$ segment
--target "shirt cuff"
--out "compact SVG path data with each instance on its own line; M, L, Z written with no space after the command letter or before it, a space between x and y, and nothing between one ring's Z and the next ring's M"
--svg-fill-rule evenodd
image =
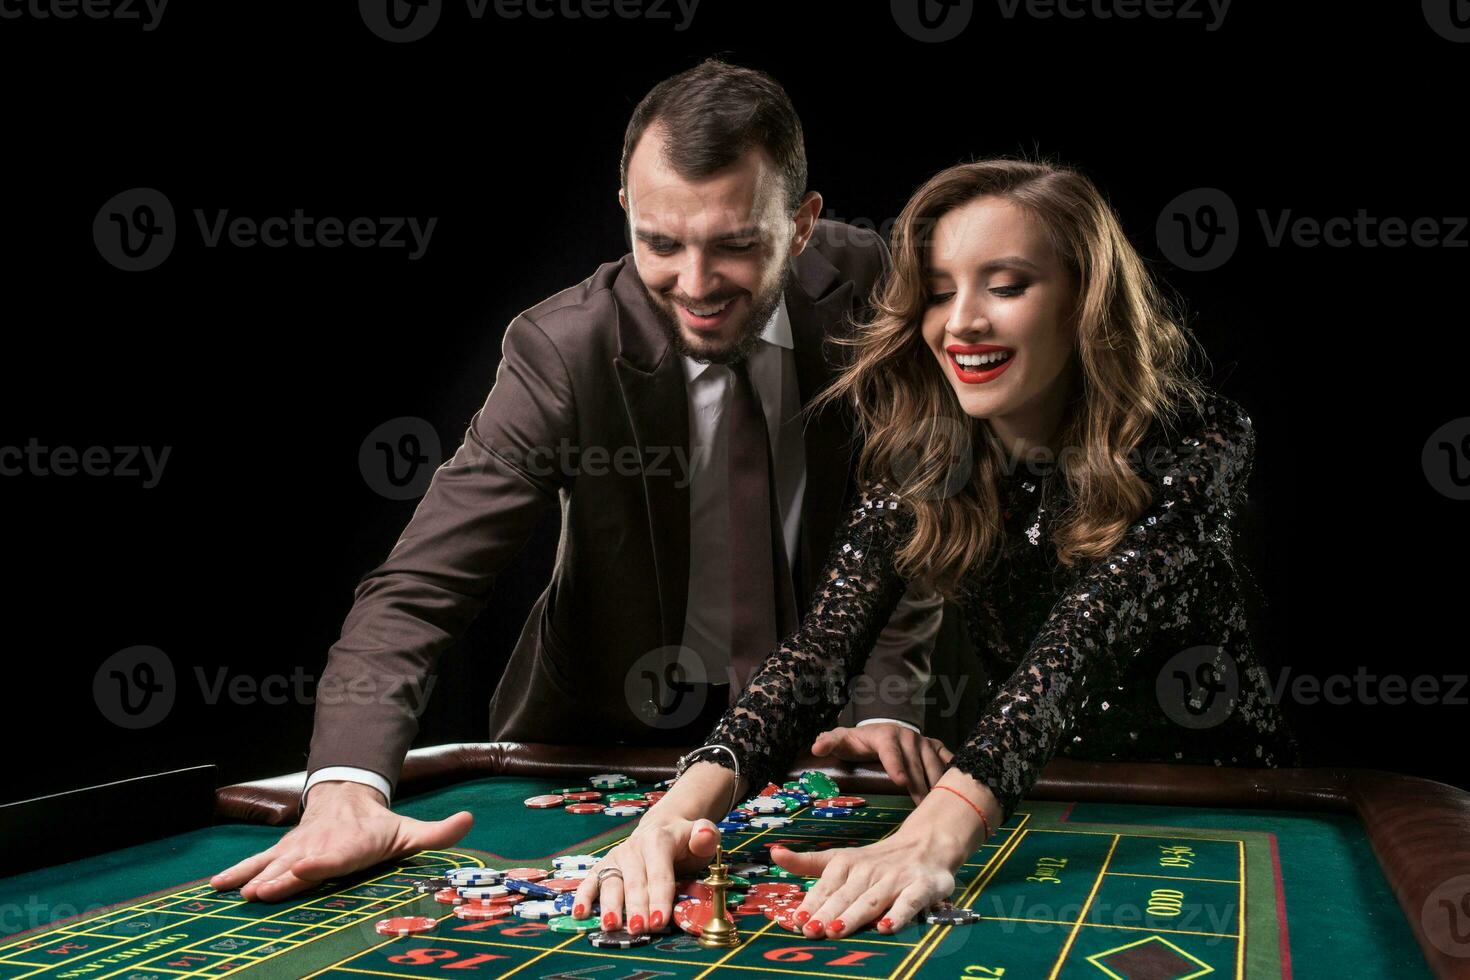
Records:
M917 734L922 734L921 728L911 723L897 719L878 717L874 718L869 718L856 722L855 727L862 727L866 725L876 724L880 723L897 725L908 729Z
M347 781L367 785L377 790L382 794L385 806L389 804L391 797L391 787L386 778L372 771L350 766L329 766L314 771L307 780L302 795L302 807L305 808L307 795L315 784L325 781Z

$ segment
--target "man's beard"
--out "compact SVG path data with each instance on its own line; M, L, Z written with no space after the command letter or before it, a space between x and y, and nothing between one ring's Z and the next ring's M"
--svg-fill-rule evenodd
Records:
M650 294L650 303L658 320L675 351L702 363L728 364L743 361L756 349L765 326L777 308L792 277L789 265L783 264L779 279L775 286L764 294L753 296L750 309L738 335L732 342L718 347L703 344L698 350L688 343L676 314Z

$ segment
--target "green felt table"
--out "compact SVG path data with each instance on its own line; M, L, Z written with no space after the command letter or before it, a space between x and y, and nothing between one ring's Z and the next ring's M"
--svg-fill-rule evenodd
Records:
M0 940L0 980L23 977L158 980L189 977L564 977L627 978L737 976L1100 978L1431 976L1430 966L1372 851L1361 821L1348 813L1029 799L958 873L954 902L978 911L981 921L967 926L911 925L893 936L864 931L842 941L809 941L760 915L736 917L742 940L734 949L706 949L678 930L634 950L603 950L540 923L513 919L467 923L411 885L449 866L550 866L556 853L603 853L635 826L627 819L525 808L523 799L568 785L568 774L551 772L457 779L401 802L400 811L426 820L469 808L476 825L458 846L402 859L277 904L249 903L207 885L208 875L271 844L282 830L267 825L219 824L0 880L6 939ZM868 804L849 816L823 819L802 812L784 829L725 834L726 847L759 860L762 846L780 840L798 849L862 844L889 834L913 806L906 797L864 793ZM372 927L379 918L424 913L442 921L430 934L383 938Z

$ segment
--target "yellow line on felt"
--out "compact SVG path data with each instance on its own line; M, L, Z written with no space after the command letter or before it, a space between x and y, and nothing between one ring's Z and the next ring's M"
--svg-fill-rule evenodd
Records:
M1136 839L1161 839L1202 841L1216 843L1239 843L1243 838L1226 836L1216 837L1198 837L1173 834L1149 833L1130 833L1118 831L1100 831L1074 830L1062 828L1036 828L1032 832L1041 833L1072 834L1102 836Z
M1085 923L1080 923L1082 928L1097 929L1114 929L1132 931L1143 931L1215 938L1238 938L1235 934L1207 932L1177 929L1170 929L1152 926L1133 926L1110 923ZM981 916L982 921L1018 922L1062 926L1079 924L1056 920L1036 919L1017 917Z
M1073 945L1080 928L1101 885L1104 875L1119 842L1120 835L1114 835L1107 854L1086 900L1057 960L1048 976L1048 980L1055 980Z
M1236 980L1242 980L1243 974L1243 959L1246 940L1245 918L1246 894L1245 861L1244 840L1237 841L1238 853L1238 875L1239 883L1238 922L1237 929L1239 938L1237 944L1236 971Z
M237 921L253 924L265 923L295 927L296 933L313 928L328 930L320 935L305 940L267 939L265 945L289 941L292 945L258 958L244 960L238 967L221 973L205 969L198 969L185 972L167 971L181 977L222 977L253 967L282 955L292 952L299 946L328 937L362 924L366 917L360 917L353 921L344 921L332 926L333 921L355 914L353 910L339 910L311 909L315 911L328 911L332 914L326 921L311 923L287 922L277 917L311 907L312 903L321 899L315 899L300 905L292 905L268 916L257 918L224 915L210 912L184 913L155 908L141 910L173 915L193 915L189 920L160 927L160 929L184 926L200 919ZM206 942L212 942L224 937L261 939L266 937L239 936L236 931L246 926L236 926L193 941L184 947L160 952L155 959L191 952L222 957L226 960L248 957L248 951L237 956L225 956L214 951L190 949ZM397 904L381 911L388 912L417 900L417 895L407 886L389 886L399 888L399 894L391 897L369 898L365 896L351 896L364 899L369 903L381 902ZM371 886L385 878L410 872L400 865L375 877L350 886L352 888ZM145 966L149 969L164 969L151 965L153 960L144 960L99 976L94 980L105 980L131 968ZM186 894L199 888L192 885L164 898L171 899L195 897ZM231 907L246 904L243 900L226 904L223 900L208 900ZM426 851L425 854L453 854L445 851ZM360 952L347 959L357 958ZM322 896L324 900L335 896ZM439 920L449 918L448 913ZM410 859L418 855L407 855ZM404 896L405 891L409 893L409 897Z
M1237 879L1220 879L1185 876L1178 876L1120 872L1106 872L1106 876L1124 876L1200 882L1237 884Z

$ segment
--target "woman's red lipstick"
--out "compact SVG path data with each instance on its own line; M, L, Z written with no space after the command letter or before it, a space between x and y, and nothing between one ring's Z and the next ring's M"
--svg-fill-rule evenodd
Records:
M977 384L989 382L1002 374L1015 360L1015 349L989 344L952 344L945 347L951 365L958 379L967 384ZM957 355L983 354L992 352L1005 352L1010 355L998 363L987 364L982 368L968 368L960 364Z

